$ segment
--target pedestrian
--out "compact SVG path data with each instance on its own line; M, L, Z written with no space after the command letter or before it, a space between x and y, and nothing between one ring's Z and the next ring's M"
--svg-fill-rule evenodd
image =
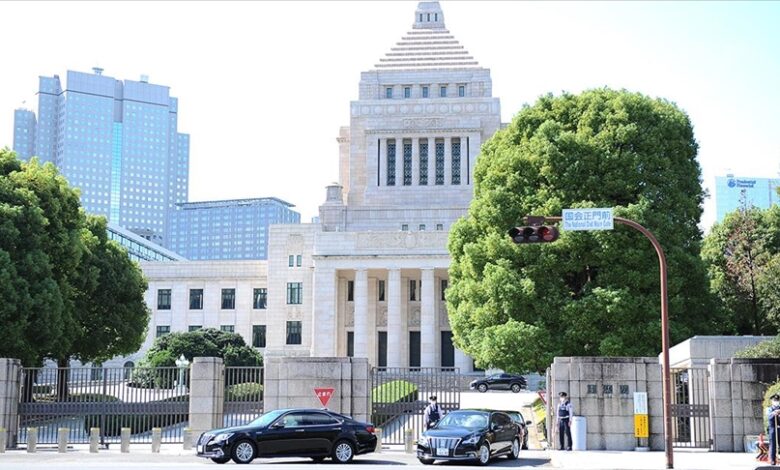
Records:
M566 392L559 392L559 398L560 402L557 409L557 418L559 441L559 449L570 451L572 450L572 444L571 423L573 415L573 408ZM569 445L565 445L567 441Z
M426 430L432 428L441 419L441 415L439 407L437 403L437 397L433 395L429 397L429 403L426 407L424 411L424 418L425 426Z
M776 465L777 461L778 427L780 424L780 395L775 394L770 397L771 403L767 410L769 447L769 459L771 465Z

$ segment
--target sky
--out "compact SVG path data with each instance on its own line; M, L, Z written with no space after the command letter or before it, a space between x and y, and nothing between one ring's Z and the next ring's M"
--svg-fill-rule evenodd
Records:
M59 74L63 79L68 69L89 72L95 65L105 69L104 75L135 80L145 73L152 83L166 85L179 100L179 131L191 134L189 201L274 196L292 202L308 222L325 198L325 186L338 178L338 128L349 123L349 102L357 98L360 72L370 70L412 25L416 1L159 2L2 2L3 33L0 43L0 146L12 146L13 110L19 106L37 110L37 76ZM630 90L673 101L689 115L694 125L704 186L709 192L701 225L706 230L714 220L714 179L716 175L776 177L780 174L780 2L581 2L441 1L447 27L483 67L491 68L493 95L501 99L502 121L509 122L521 107L548 93L575 92L602 86Z

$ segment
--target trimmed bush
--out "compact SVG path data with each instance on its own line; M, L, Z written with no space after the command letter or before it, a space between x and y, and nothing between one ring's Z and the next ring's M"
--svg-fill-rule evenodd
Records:
M225 396L225 399L229 401L259 401L263 400L263 385L258 383L239 383L241 384L232 385L227 388Z
M379 403L412 402L418 400L418 387L414 384L410 382L402 380L395 380L381 385L372 389L372 403Z

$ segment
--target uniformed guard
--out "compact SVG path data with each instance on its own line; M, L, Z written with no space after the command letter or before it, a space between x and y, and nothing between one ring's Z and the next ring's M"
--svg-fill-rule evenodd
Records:
M571 423L573 415L573 408L566 392L559 392L559 398L560 402L557 409L557 418L559 441L559 449L571 451L572 449L572 444ZM566 445L566 439L568 439L568 445Z
M778 427L780 424L780 395L776 394L770 396L771 404L767 409L768 428L769 446L769 459L771 465L776 465L777 461Z
M424 419L426 430L434 426L441 419L441 415L439 407L437 403L437 397L433 395L429 397L429 404L424 410Z

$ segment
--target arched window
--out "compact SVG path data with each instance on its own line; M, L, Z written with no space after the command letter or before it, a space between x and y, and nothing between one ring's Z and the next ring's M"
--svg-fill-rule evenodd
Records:
M125 370L124 371L124 379L126 380L130 380L134 366L135 366L133 361L126 361L123 366Z

